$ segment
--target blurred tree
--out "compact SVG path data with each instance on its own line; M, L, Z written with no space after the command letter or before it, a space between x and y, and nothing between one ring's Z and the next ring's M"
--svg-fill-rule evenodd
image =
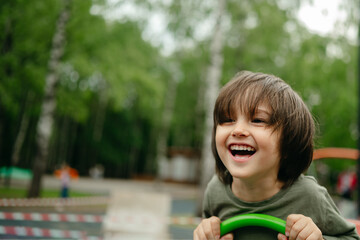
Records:
M58 2L40 3L35 4L18 0L20 1L7 1L0 5L0 25L4 27L5 31L0 34L1 49L0 68L0 129L1 139L7 139L7 141L0 143L1 152L0 154L1 162L6 165L11 165L11 156L14 151L12 145L15 141L15 136L22 131L16 130L22 125L16 124L21 122L26 123L26 117L29 116L30 126L36 113L38 108L33 108L27 109L22 106L26 105L28 93L35 95L41 92L41 81L45 68L43 67L46 63L48 56L47 51L43 51L45 47L51 43L51 36L53 28L47 28L43 31L36 31L39 29L55 21L57 12L59 8ZM41 20L34 20L39 15L44 16ZM35 96L34 103L38 100ZM20 120L24 117L24 121Z
M20 158L20 154L26 135L27 130L29 125L30 118L29 113L29 109L31 109L31 105L33 104L34 94L30 89L27 94L23 109L22 114L21 120L18 132L16 136L16 140L15 140L12 154L11 159L11 165L16 166L18 163Z
M176 97L176 93L178 83L181 76L181 72L179 70L178 66L172 65L170 68L172 72L172 75L168 81L168 84L166 94L164 101L164 107L162 113L161 123L161 127L159 131L157 139L156 160L157 164L156 177L157 181L162 180L160 169L162 165L166 164L168 160L167 154L168 142L167 142L170 126L174 111L174 106Z
M70 116L75 121L81 123L77 128L77 136L74 143L71 158L81 174L86 174L86 169L97 163L105 164L107 176L117 176L128 177L147 170L151 171L155 152L149 129L156 126L159 121L158 116L161 108L167 80L168 72L163 66L165 65L156 48L142 39L140 26L128 19L121 21L106 21L100 16L89 14L92 6L90 1L83 1L74 5L77 14L69 23L69 41L66 54L67 64L63 82L62 101L60 115ZM77 99L85 105L77 105L66 103L67 99ZM88 96L81 100L79 96ZM70 131L66 138L73 133ZM82 111L83 115L77 117Z
M37 197L40 195L41 187L41 180L46 168L48 157L50 139L52 131L56 106L56 85L58 84L59 76L58 71L60 63L60 60L63 54L65 45L65 29L70 13L70 0L63 0L64 6L59 15L56 26L53 38L48 65L48 70L45 81L44 97L38 122L36 135L37 151L33 166L33 175L27 196L30 197Z

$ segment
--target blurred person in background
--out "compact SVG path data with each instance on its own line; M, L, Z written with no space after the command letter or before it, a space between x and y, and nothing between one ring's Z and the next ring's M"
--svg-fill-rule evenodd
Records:
M56 177L60 179L61 183L61 187L60 196L62 198L68 198L69 196L69 188L71 179L78 179L78 171L75 169L70 167L67 163L63 163L60 169L55 170L54 174L55 174Z
M356 190L357 184L357 178L356 173L353 169L349 168L338 175L337 183L336 188L337 192L341 197L340 201L338 202L338 206L341 213L344 217L352 219L356 219L357 218L357 214L356 205L354 201L353 202L354 192Z

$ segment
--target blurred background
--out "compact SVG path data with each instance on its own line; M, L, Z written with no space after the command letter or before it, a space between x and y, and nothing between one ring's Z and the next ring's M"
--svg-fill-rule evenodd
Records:
M159 171L158 156L165 152L157 146L164 144L166 157L176 162L186 161L185 168L178 172L168 172L166 177L198 183L198 171L204 128L205 105L204 96L208 86L206 77L210 60L212 36L216 18L217 1L102 1L98 0L66 1L3 1L0 6L1 41L0 76L0 152L1 166L15 165L22 168L32 169L38 149L36 139L42 106L50 97L44 99L45 83L50 71L54 72L57 82L52 95L56 106L51 115L53 120L51 136L46 139L49 143L45 171L50 173L64 161L79 171L79 175L89 175L89 170L99 163L104 167L104 177L112 178L155 177ZM220 84L224 84L239 70L262 71L280 76L299 92L310 108L318 124L317 148L326 146L339 147L356 147L357 131L357 47L358 1L332 1L338 4L334 8L314 7L310 1L284 1L265 0L261 1L228 1L224 12L222 28L223 46L220 53L223 57L222 71ZM65 10L70 11L61 42L63 54L51 69L51 54L58 46L52 44L60 13ZM331 164L337 171L344 162L337 161ZM186 159L172 159L180 155ZM315 25L313 30L306 23Z
M357 117L358 87L357 77L359 6L359 0L327 1L298 0L294 1L276 0L237 1L207 0L178 1L174 0L63 0L39 1L5 0L0 3L0 164L3 169L21 169L30 171L31 181L26 196L36 197L40 195L42 175L50 175L65 162L78 171L79 177L146 180L157 180L202 186L212 171L213 162L209 148L209 125L207 120L218 88L230 80L235 73L242 70L258 71L275 74L285 80L302 96L315 118L318 126L316 148L329 147L356 148L358 135ZM322 181L333 190L340 172L355 166L355 162L335 160L318 161Z

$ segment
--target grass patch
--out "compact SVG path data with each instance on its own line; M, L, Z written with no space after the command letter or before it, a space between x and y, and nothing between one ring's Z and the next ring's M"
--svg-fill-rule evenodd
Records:
M27 189L11 187L9 188L1 186L0 189L0 198L26 198L27 193ZM60 189L57 190L53 189L43 189L40 195L42 195L39 197L46 198L55 198L60 197ZM92 194L80 192L72 191L70 188L69 193L69 197L85 197L94 196L94 194Z

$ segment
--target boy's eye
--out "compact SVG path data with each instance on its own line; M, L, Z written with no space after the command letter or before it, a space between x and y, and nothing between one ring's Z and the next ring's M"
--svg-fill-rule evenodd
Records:
M257 118L255 118L251 121L254 123L265 123L267 122L263 119Z
M235 121L231 118L227 118L223 121L226 122L233 122Z
M223 119L222 119L221 123L230 123L236 121L231 118L225 118Z

